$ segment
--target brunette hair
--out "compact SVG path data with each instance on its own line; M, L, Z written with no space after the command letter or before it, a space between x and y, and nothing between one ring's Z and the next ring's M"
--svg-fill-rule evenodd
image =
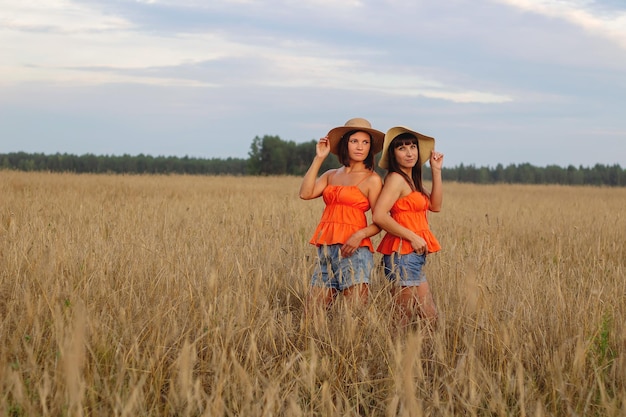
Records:
M348 141L351 135L361 130L355 130L349 131L342 136L338 144L338 149L337 153L338 157L340 163L347 167L350 165L350 159L348 149ZM372 135L368 132L364 132L369 135L370 141L370 148L367 156L364 162L366 169L373 170L374 166L374 155L372 151L373 140Z
M396 172L402 176L410 186L413 191L417 191L423 194L428 195L424 189L422 182L422 167L419 156L419 143L417 137L411 133L405 132L397 136L390 142L387 154L388 172ZM418 145L418 155L416 164L412 167L412 174L410 178L400 167L395 157L395 149L403 145L407 146L412 144Z

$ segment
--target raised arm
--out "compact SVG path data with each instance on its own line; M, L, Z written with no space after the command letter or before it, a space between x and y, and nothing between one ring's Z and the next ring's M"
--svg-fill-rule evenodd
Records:
M330 145L327 137L325 137L320 139L316 146L316 154L309 168L305 174L300 188L299 195L301 199L308 200L320 197L324 189L328 184L328 171L318 178L319 171L322 164L330 152Z
M443 154L433 150L430 157L430 162L432 177L432 188L430 196L430 211L435 212L440 212L442 205L443 194L442 185L442 176Z

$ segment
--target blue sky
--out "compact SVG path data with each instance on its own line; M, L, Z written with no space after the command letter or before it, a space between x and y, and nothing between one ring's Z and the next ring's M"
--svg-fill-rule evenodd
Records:
M106 155L139 154L209 158L246 158L254 136L273 135L300 143L324 136L327 131L353 117L365 117L382 132L395 125L405 125L436 138L436 148L445 154L445 165L472 164L480 166L528 162L537 166L615 164L626 167L626 2L619 0L171 0L43 0L28 2L0 0L0 154L15 151Z

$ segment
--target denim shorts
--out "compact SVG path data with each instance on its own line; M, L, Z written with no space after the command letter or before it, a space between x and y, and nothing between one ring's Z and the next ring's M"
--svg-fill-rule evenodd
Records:
M318 247L318 256L316 265L312 276L311 285L342 291L356 284L369 284L371 274L373 267L373 253L366 247L359 247L352 256L345 258L341 256L340 251L343 245L339 244L332 245L323 245Z
M419 286L427 281L424 273L423 268L426 263L426 255L414 252L402 255L396 252L390 255L383 255L383 262L385 275L388 280L395 283L400 286Z

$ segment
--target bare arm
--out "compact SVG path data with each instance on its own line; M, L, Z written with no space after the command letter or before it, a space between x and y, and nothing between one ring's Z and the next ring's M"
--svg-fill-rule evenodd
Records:
M443 194L442 185L442 172L443 159L444 155L441 153L433 151L430 157L430 163L432 175L432 188L430 198L430 210L433 212L440 212L442 205Z
M327 136L320 139L316 146L316 155L313 160L302 181L299 193L300 199L309 200L321 196L324 189L328 184L328 171L318 178L319 171L322 164L330 152L330 147Z

